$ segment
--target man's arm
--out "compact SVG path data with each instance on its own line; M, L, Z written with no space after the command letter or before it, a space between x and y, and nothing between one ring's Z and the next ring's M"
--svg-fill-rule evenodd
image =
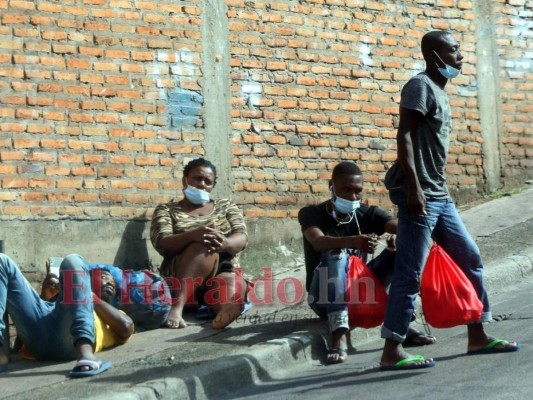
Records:
M361 250L366 253L373 253L377 245L377 241L372 237L368 235L362 235L341 237L327 236L316 226L310 226L303 231L303 234L308 241L317 252L322 252L335 249L349 248Z
M128 339L134 332L134 324L131 318L108 303L100 299L93 292L93 298L94 310L104 323L108 325L119 338L123 339Z
M423 116L420 112L413 110L400 107L400 118L397 136L398 156L398 160L406 178L407 190L407 205L411 213L420 214L426 214L425 207L425 203L426 199L418 179L414 158L414 154L412 137L416 134L420 120Z
M396 234L397 230L397 222L399 222L395 219L391 219L386 223L384 227L384 231L390 234Z

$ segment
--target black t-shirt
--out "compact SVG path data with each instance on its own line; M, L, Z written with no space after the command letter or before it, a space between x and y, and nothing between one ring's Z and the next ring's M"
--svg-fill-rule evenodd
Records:
M306 206L299 211L298 218L303 233L308 228L314 226L318 227L325 235L342 237L376 233L379 236L385 233L385 226L387 222L394 219L383 210L375 206L370 206L363 204L357 209L355 217L348 223L344 224L339 224L328 212L326 206L329 200L317 205ZM321 253L316 251L304 236L303 238L306 269L306 288L309 290L314 270L320 262L321 257ZM362 231L359 232L358 224Z

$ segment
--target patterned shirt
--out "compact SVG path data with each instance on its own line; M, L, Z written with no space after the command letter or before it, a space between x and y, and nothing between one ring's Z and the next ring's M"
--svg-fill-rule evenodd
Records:
M214 223L217 230L227 237L235 233L242 233L247 235L247 231L242 212L233 202L227 199L214 200L214 209L210 214L201 216L191 215L184 211L178 202L175 201L158 205L155 209L152 218L150 234L152 243L154 247L164 258L161 268L161 272L164 276L168 266L171 262L171 258L159 245L160 240L165 237L171 235L186 232L201 226L207 226ZM231 256L233 265L237 265L237 259ZM227 258L227 254L221 255L221 258Z

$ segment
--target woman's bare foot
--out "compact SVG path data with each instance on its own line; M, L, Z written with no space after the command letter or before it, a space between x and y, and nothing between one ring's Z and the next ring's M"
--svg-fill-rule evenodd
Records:
M217 312L212 324L213 329L223 329L239 317L243 309L243 304L234 303L230 303L222 306L218 312Z
M187 324L183 318L182 313L183 315L183 308L179 306L175 305L171 308L169 315L165 324L166 327L172 329L179 329L184 328L188 325Z

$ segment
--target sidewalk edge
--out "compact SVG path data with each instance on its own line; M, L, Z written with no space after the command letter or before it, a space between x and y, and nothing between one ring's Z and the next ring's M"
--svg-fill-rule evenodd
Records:
M241 353L234 356L224 357L205 365L201 374L192 375L187 378L181 378L169 376L159 378L140 383L129 389L120 391L104 389L101 393L88 397L87 400L155 400L176 399L178 395L180 399L193 399L230 398L233 391L241 389L247 385L268 381L285 369L312 360L312 345L323 343L323 332L316 332L289 336L271 340L256 347L252 353Z

